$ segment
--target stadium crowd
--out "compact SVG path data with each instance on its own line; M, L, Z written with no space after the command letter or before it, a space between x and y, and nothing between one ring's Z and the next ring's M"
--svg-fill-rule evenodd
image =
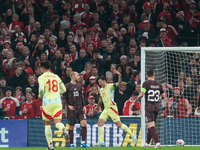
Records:
M0 72L0 110L2 116L8 116L12 119L25 119L33 117L41 118L42 101L38 99L38 77L41 75L40 62L48 59L51 63L51 70L55 73L62 79L64 84L70 82L69 74L73 71L77 71L80 75L80 82L84 90L84 95L86 103L88 104L86 113L88 117L98 117L102 109L100 107L97 113L94 109L99 98L99 86L97 80L99 76L105 75L108 83L112 83L117 82L118 78L114 70L118 70L122 75L122 83L120 87L115 89L115 101L118 107L119 115L140 115L141 103L137 102L132 109L130 105L141 91L140 56L141 47L150 47L163 46L167 47L176 46L199 46L200 12L200 0L97 0L23 0L0 0L0 57L1 61ZM190 63L182 68L175 85L163 84L165 91L172 89L174 93L169 95L165 103L166 106L162 116L173 114L183 117L194 115L196 107L200 105L199 98L200 89L199 74L199 56L194 56ZM186 77L187 74L191 75Z

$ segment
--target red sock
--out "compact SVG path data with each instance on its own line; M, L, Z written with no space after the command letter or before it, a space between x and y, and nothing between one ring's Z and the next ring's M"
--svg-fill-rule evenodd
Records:
M73 135L73 130L69 130L70 142L70 144L73 144L73 139L74 133Z
M82 127L81 131L82 141L85 141L86 140L86 136L87 128L86 127Z
M155 143L159 143L158 134L155 127L151 127L150 130L150 132L152 136L155 141Z
M149 130L148 128L147 139L146 143L149 144L151 140L152 136L150 132L150 128Z

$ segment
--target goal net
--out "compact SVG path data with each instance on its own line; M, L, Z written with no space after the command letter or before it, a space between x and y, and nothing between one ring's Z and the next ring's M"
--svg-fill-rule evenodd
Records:
M155 47L157 48L150 47L146 47L141 49L141 83L147 80L145 76L147 70L151 68L155 70L155 79L162 84L166 97L165 99L161 100L160 104L159 113L156 122L156 127L159 137L160 142L162 146L167 145L165 146L176 145L176 140L181 139L185 141L185 145L200 145L200 114L196 109L200 103L200 47ZM144 97L141 101L141 129L142 131L141 142L142 147L146 141L147 129L145 118L145 102ZM156 144L152 138L151 145Z

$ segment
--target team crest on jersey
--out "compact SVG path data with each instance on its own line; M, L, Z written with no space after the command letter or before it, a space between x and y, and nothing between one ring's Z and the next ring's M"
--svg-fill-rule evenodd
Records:
M76 90L76 88L73 89Z
M11 101L11 104L13 104L13 101Z

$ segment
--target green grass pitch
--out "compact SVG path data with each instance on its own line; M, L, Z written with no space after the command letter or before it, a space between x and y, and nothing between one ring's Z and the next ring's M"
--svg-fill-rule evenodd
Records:
M101 147L97 148L95 147L91 147L87 150L144 150L144 148L138 147ZM163 147L159 150L199 150L200 148L200 147L195 147L189 146L191 147L186 146L184 147ZM24 147L26 148L19 147L15 147L13 148L0 148L0 150L45 150L48 148L42 147ZM72 149L69 147L66 147L62 148L54 148L54 150L61 150ZM75 150L83 150L86 148L82 148L79 147L75 148ZM149 147L151 148L148 148L148 150L152 149L153 150L153 147Z

